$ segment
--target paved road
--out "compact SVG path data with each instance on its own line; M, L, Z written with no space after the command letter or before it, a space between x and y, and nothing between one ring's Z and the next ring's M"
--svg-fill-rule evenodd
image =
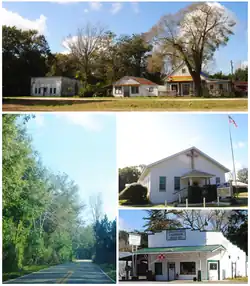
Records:
M116 283L108 277L97 265L88 260L83 261L78 261L50 267L46 269L20 277L19 278L7 281L4 283L13 284L105 284Z

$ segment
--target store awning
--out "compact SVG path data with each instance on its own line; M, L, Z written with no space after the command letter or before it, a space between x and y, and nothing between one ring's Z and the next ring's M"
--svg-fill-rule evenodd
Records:
M190 178L211 178L215 176L215 175L204 172L197 170L193 170L189 172L182 175L181 178L181 179Z
M119 252L119 260L122 261L132 261L132 253L130 252Z
M213 252L220 249L226 250L225 249L222 245L205 245L203 246L188 246L172 247L168 247L164 248L164 247L151 248L147 248L141 249L136 252L136 254L152 254L171 253L179 253L198 252Z

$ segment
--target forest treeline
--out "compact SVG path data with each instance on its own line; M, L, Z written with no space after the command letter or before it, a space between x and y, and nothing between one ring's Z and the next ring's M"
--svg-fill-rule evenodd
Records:
M163 38L154 34L158 29L153 27L151 31L139 34L125 35L117 35L99 25L88 24L79 28L74 36L68 36L64 41L67 47L63 53L53 53L45 36L40 34L35 30L24 31L15 27L3 26L2 31L3 77L3 96L30 95L31 77L58 76L63 76L80 80L82 85L78 95L82 96L107 95L107 91L111 84L124 76L144 77L158 84L164 84L164 79L168 72L184 61L190 70L195 71L197 59L193 58L193 44L189 47L178 47L175 42L181 43L181 39L176 39L171 43L167 31ZM200 73L201 69L208 74L206 66L211 62L213 53L220 45L224 45L228 40L217 43L212 35L207 34L207 38L202 47L198 47L197 53L201 54L198 63L199 77L195 79L200 81ZM232 74L226 75L221 72L209 76L219 79L226 79L248 81L248 67L236 69ZM204 18L215 18L214 23L225 14L218 11L210 11L211 15ZM177 19L172 20L172 30L181 28ZM224 31L226 23L218 28L214 27L214 34ZM198 9L197 5L204 5L204 12L207 8L205 4L191 4L190 9ZM200 27L200 18L193 23ZM182 16L184 20L188 10L184 10ZM197 41L198 33L190 42ZM165 14L167 24L170 16ZM73 41L76 37L80 41ZM185 37L191 37L188 33ZM192 77L196 76L191 72ZM228 33L232 33L229 28ZM207 47L206 40L209 44Z
M83 212L87 207L80 199L78 186L66 173L54 174L43 165L39 155L32 145L32 140L27 131L27 121L32 120L32 116L8 115L3 115L3 139L2 150L3 158L2 162L3 178L3 272L17 271L28 265L49 265L58 264L76 259L92 259L97 263L109 263L115 265L116 257L116 221L109 221L106 216L101 215L90 224L85 222Z
M89 33L89 37L85 47L81 48L82 52L86 50L85 54L79 55L70 51L68 54L60 53L52 53L48 43L44 35L40 35L36 30L23 31L15 27L3 26L2 38L3 66L3 92L4 96L25 95L30 95L30 83L31 77L56 76L63 76L80 80L84 86L82 92L86 95L90 94L110 84L124 76L143 76L157 83L162 83L160 71L154 68L151 59L152 46L143 39L143 35L138 34L118 36L112 32L103 29L94 25L84 27L85 33ZM82 32L79 28L78 35L80 38ZM73 51L75 47L71 47Z

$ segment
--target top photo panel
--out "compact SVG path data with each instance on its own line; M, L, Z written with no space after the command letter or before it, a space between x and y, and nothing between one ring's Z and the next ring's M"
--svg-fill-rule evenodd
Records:
M240 111L248 111L248 2L81 2L59 1L57 2L3 2L2 13L2 24L3 85L2 89L3 111L168 111Z

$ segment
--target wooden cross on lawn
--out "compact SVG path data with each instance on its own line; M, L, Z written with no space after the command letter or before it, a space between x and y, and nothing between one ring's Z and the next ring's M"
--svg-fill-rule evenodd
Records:
M194 158L199 156L197 155L199 154L195 154L195 150L193 149L191 149L189 154L188 152L186 155L191 158L191 169L194 170L195 169L194 164Z

